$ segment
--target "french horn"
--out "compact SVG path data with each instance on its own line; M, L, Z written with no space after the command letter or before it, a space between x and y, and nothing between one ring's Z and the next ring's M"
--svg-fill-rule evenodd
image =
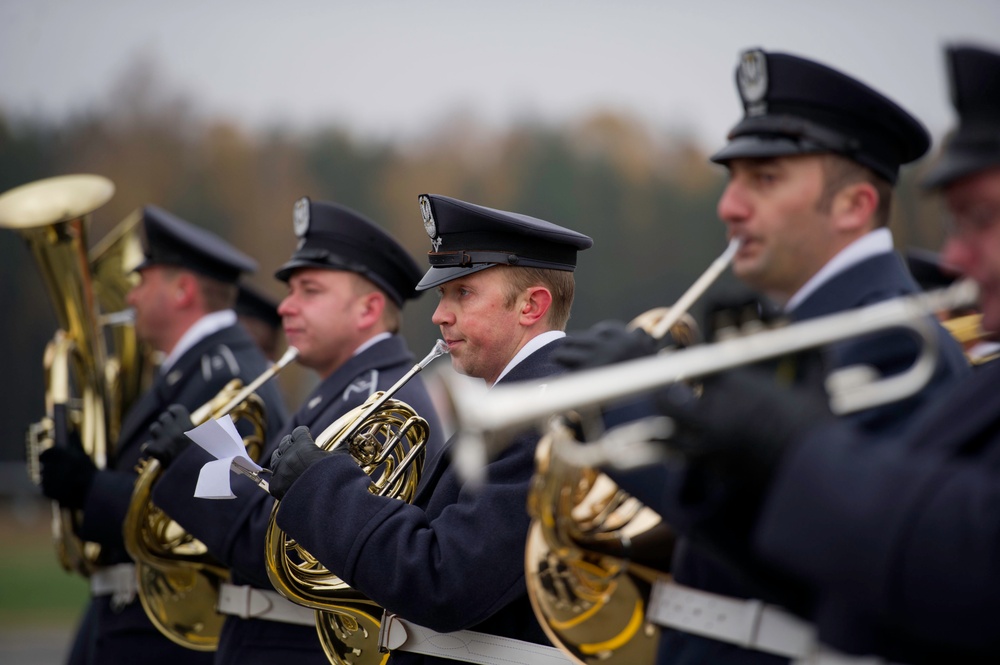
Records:
M336 665L382 665L389 656L379 652L378 637L383 609L363 594L351 588L278 527L276 521L279 505L276 501L271 514L265 541L267 570L270 580L277 591L288 600L316 610L317 629L322 647L330 661ZM346 446L353 458L372 479L369 489L371 493L411 502L415 496L425 457L425 447L430 431L428 423L407 404L392 397L403 385L435 359L449 352L447 345L439 339L431 351L388 390L374 393L361 405L339 418L316 437L315 443L327 451Z
M673 534L657 513L620 489L608 476L591 465L581 465L561 454L561 450L575 440L577 436L564 420L554 421L536 449L536 472L532 480L527 505L532 520L525 548L525 565L528 594L534 611L548 639L579 663L653 663L661 631L644 617L653 582L666 573L650 566L638 565L632 543L651 542L662 548L672 548ZM655 308L635 317L628 327L641 329L660 344L668 337L673 343L669 352L695 344L701 335L687 311L728 266L739 246L734 240L672 307Z
M211 651L217 648L224 617L216 611L220 583L228 579L230 572L210 554L203 543L195 538L151 501L152 490L164 471L156 458L142 458L137 466L137 477L123 528L125 547L136 566L139 599L149 619L162 634L179 645L196 651ZM266 441L266 411L263 401L256 393L257 389L297 358L298 350L290 346L280 359L245 387L239 379L234 379L190 416L194 426L225 416L249 423L252 432L242 438L251 459L259 457Z

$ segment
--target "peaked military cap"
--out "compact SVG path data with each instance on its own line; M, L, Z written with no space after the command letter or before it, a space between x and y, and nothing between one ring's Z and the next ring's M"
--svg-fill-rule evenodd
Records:
M155 265L169 265L181 267L227 283L236 283L241 273L254 273L258 267L256 261L211 232L187 222L156 206L144 206L142 219L144 260L135 270L139 270Z
M952 102L959 116L959 125L947 142L939 158L922 183L928 188L943 187L958 179L985 169L1000 166L1000 54L973 46L957 45L946 49L947 66Z
M275 274L278 279L288 281L293 271L303 267L348 271L361 275L383 290L397 306L402 306L405 300L417 297L414 288L420 278L421 270L414 258L389 233L356 211L335 203L319 201L313 202L306 196L296 202L293 209L293 227L299 242L292 256Z
M496 265L504 265L574 271L576 266L577 252L591 247L593 242L590 237L546 221L525 215L488 208L440 195L422 194L418 199L425 229L432 241L432 251L428 253L430 268L417 286L417 290L426 290L465 275L471 274Z
M915 161L929 149L930 138L924 126L900 106L861 82L825 65L793 55L753 49L742 52L736 71L736 82L745 112L744 118L732 128L728 136L729 143L710 159L721 164L737 158L761 158L803 154L835 153L846 157L870 169L891 183L895 183L900 165Z
M283 320L277 310L278 304L275 300L245 283L240 283L236 303L234 309L238 315L246 316L260 320L274 328L280 328Z
M940 254L929 250L917 248L910 248L905 251L905 259L910 272L922 290L930 290L947 287L959 278L959 272L942 263Z

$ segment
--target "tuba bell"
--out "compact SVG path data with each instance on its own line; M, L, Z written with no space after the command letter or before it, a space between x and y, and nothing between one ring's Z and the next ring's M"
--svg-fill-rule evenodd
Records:
M138 475L123 527L126 550L135 562L138 581L138 595L145 612L155 627L170 640L191 650L210 651L217 649L224 616L216 612L219 585L229 577L229 571L210 555L203 543L185 531L165 513L153 504L150 494L163 472L159 460L145 457L137 466ZM267 437L265 405L255 391L293 361L298 355L298 350L290 346L281 359L244 387L239 379L233 379L215 396L191 414L192 423L196 425L228 415L235 421L247 421L252 429L243 440L250 458L258 459Z
M351 588L281 530L275 522L279 506L277 501L272 510L265 541L267 571L272 584L279 593L290 601L316 610L317 629L322 647L331 663L338 665L381 665L389 656L379 652L378 637L383 609L363 594ZM412 368L388 390L374 393L361 405L339 418L314 439L317 445L327 451L346 446L354 460L373 479L368 489L371 493L411 502L415 496L425 457L425 445L430 433L428 423L407 404L391 398L403 385L435 359L448 352L447 345L440 339L429 354Z
M101 176L82 174L49 178L22 185L0 195L0 226L20 232L35 259L54 306L59 329L47 346L44 358L46 415L28 428L27 441L28 472L36 483L40 482L38 455L50 446L68 446L76 438L97 468L105 468L125 409L140 394L149 364L127 316L111 315L122 309L140 244L134 224L124 221L87 256L87 229L90 214L109 200L114 192L113 182ZM53 531L58 557L64 569L87 576L99 565L100 546L80 540L74 533L80 514L53 504Z

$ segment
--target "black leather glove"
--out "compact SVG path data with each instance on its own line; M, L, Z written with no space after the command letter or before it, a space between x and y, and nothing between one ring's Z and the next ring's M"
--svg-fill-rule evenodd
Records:
M658 349L658 342L641 329L629 330L624 322L610 320L597 323L586 331L566 337L558 348L553 351L552 357L555 362L571 370L594 368L655 354Z
M714 377L705 383L702 398L695 398L677 391L664 391L658 395L657 402L662 412L674 419L679 430L665 445L684 457L691 472L718 484L726 495L746 504L755 513L782 456L811 428L833 420L824 393L804 387L794 390L779 386L772 373L758 368L746 368Z
M270 469L272 473L272 478L269 485L270 494L280 501L298 477L313 464L334 454L317 447L306 425L294 428L291 434L284 436L270 459Z
M41 466L41 487L44 495L56 501L65 508L74 509L82 508L97 470L93 462L78 444L72 444L68 446L53 447L45 450L38 456Z
M193 423L187 408L179 404L173 404L166 409L150 427L149 432L152 439L142 447L145 454L158 460L163 468L167 467L173 460L187 448L191 441L185 433L194 427Z

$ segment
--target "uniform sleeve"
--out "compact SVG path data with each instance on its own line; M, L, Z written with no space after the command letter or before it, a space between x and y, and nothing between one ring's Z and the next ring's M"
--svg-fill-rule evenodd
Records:
M124 541L122 527L129 508L137 475L133 472L108 470L101 470L96 473L86 498L83 512L84 518L78 528L78 536L83 540L100 544L101 546L124 550Z
M224 565L259 586L270 587L266 573L263 539L274 501L270 495L245 478L231 474L232 489L237 498L226 500L212 500L196 498L194 492L201 467L214 458L196 445L190 445L169 467L154 487L152 501L205 545L209 552Z
M159 414L157 410L148 425L128 441L119 441L115 454L114 467L98 472L88 493L84 507L84 518L79 528L79 536L85 540L124 551L123 524L131 503L137 474L135 468L142 455L142 445L150 439L148 428ZM160 405L161 411L172 403L184 404L189 410L194 410L218 392L224 384L225 377L220 376L218 385L198 381L190 382L169 402Z
M1000 619L1000 517L1000 471L983 461L965 457L948 457L932 450L912 451L896 441L863 440L847 427L818 431L792 452L781 468L758 523L754 544L763 557L798 576L818 592L817 618L822 638L827 609L846 608L910 635L968 647L994 638Z
M459 486L450 471L446 471L434 492L455 492L456 499L432 519L419 507L368 493L369 478L347 456L333 456L309 468L294 484L279 505L278 526L351 586L383 607L417 623L439 631L453 631L476 625L524 593L524 549L529 520L525 507L529 482L533 473L535 437L525 437L488 466L488 482L477 488Z

